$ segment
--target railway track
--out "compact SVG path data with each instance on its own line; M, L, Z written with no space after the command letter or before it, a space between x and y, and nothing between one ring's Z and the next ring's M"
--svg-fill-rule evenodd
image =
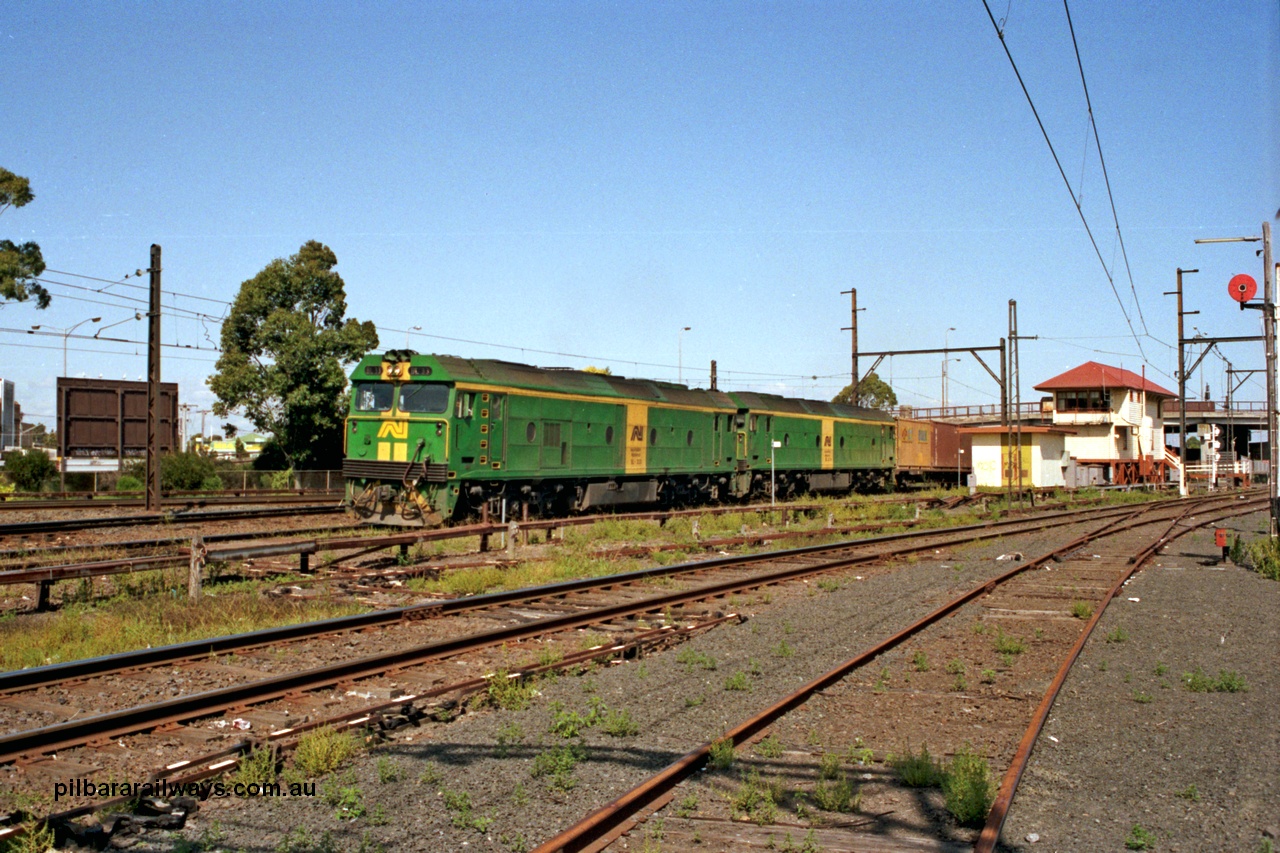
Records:
M174 725L234 708L240 719L252 720L257 742L283 742L300 730L288 722L309 717L308 727L321 724L362 725L388 716L404 719L429 713L441 696L485 688L484 674L503 662L488 651L502 645L593 625L615 639L593 654L621 654L647 644L673 641L678 634L728 618L715 604L734 593L878 561L892 555L949 548L964 541L1010 535L1040 522L1021 520L956 530L903 533L839 546L818 546L771 554L706 561L692 566L658 568L628 575L422 606L305 628L231 638L146 653L153 659L126 656L9 674L0 683L0 705L58 706L45 692L62 678L79 679L82 692L98 691L87 679L116 677L127 684L151 683L190 675L194 661L235 654L229 669L250 673L254 668L244 650L269 648L268 641L340 636L395 624L427 624L441 620L423 618L452 612L470 614L470 620L513 624L351 661L352 646L340 646L340 663L92 717L13 733L0 740L4 762L15 762L25 774L44 776L64 771L68 763L100 761L104 744L134 732L149 732L130 751L147 750L174 739L203 745L220 732ZM199 774L225 769L246 744L211 753L179 761L161 774L200 764ZM410 669L481 652L469 667L471 678L443 677ZM656 596L644 594L646 585L715 573L716 580ZM343 685L345 694L366 693L362 706L334 715L331 709L333 685ZM1108 511L1107 527L1115 526L1115 519L1168 514L1169 507L1152 505ZM329 690L326 700L308 705L299 697L311 690ZM1063 525L1081 522L1077 515L1060 514L1049 523ZM152 676L139 667L174 666L182 668ZM665 611L660 627L636 619ZM768 562L780 564L766 573L757 569ZM359 690L352 689L358 679L372 680ZM563 656L570 663L583 651Z
M916 649L916 669L927 672L925 660L965 654L965 625L998 624L1022 613L1062 614L1069 628L1048 641L1056 648L1049 687L1030 718L1013 757L1012 743L999 746L1007 771L975 851L992 851L1032 745L1068 670L1106 606L1121 590L1125 581L1162 547L1195 527L1266 506L1256 498L1246 504L1188 507L1175 518L1134 518L1099 528L1037 557L958 596L727 730L722 738L701 745L535 849L539 853L610 849L623 835L633 834L632 847L644 837L643 823L663 817L662 839L679 847L707 844L707 849L737 849L771 846L772 827L743 828L742 815L714 808L680 819L669 804L682 795L677 788L707 766L714 750L739 749L785 727L788 717L820 696L828 714L839 708L848 715L851 706L879 704L878 712L862 712L858 731L875 731L870 716L883 711L884 668L879 679L859 678L859 673L909 641ZM823 850L915 850L919 832L895 841L894 831L917 830L900 814L889 820L864 800L859 812L872 817L852 822L829 819L837 828L825 829L820 821L806 838ZM930 693L927 687L902 690L914 695L909 712L928 716L931 703L951 708L936 718L966 719L959 706L974 719L989 719L977 698L961 691ZM816 788L832 777L847 778L845 772L813 767L812 756L802 755L798 762L809 770L792 767L790 778L806 778ZM1094 617L1081 628L1071 625L1063 594L1064 583L1073 586L1067 600L1089 602ZM1201 515L1195 523L1184 522L1192 511ZM691 792L683 802L705 801ZM856 826L869 834L860 836L848 830ZM963 667L947 671L963 679ZM953 849L943 840L936 849Z

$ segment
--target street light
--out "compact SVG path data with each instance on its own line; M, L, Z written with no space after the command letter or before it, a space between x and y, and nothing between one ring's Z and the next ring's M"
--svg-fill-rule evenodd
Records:
M62 375L66 377L67 371L67 343L70 335L74 330L87 323L91 322L98 323L102 318L100 317L94 317L80 322L65 330L50 326L46 328L57 332L63 336L64 340L64 362ZM33 325L30 330L35 331L46 327L41 325Z
M411 332L416 331L421 331L423 327L420 325L415 325L406 330L406 341L405 348L408 349L410 345L410 336Z
M682 327L678 333L678 383L683 384L682 371L682 340L683 332L691 330L691 327Z
M93 335L94 339L98 339L102 331L127 322L141 320L144 315L140 312L135 312L134 316L99 328Z
M949 331L956 331L955 327L949 327L944 333L944 355L941 372L942 392L941 407L945 410L948 403L948 379Z

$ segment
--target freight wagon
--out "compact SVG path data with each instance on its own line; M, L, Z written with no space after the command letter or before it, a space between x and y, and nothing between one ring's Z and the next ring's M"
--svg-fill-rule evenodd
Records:
M924 483L957 483L972 467L972 436L960 435L958 424L898 416L896 420L897 483L905 486Z
M409 526L433 526L505 507L513 514L526 506L533 515L557 515L620 506L670 506L749 499L776 489L779 498L796 493L883 489L892 482L895 462L893 420L884 412L824 402L761 394L693 389L678 384L511 363L394 350L367 356L354 369L350 409L344 432L344 469L352 511L372 522Z

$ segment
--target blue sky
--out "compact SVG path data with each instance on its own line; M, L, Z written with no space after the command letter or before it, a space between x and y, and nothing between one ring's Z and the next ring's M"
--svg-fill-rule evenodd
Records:
M1067 190L981 2L714 3L482 2L426 4L16 2L0 21L0 86L7 109L0 165L31 179L36 201L0 216L0 236L42 245L54 305L10 304L0 310L0 355L26 412L51 424L64 337L24 334L35 323L64 330L97 315L67 339L69 375L145 376L145 346L81 338L113 322L100 336L144 342L142 278L106 286L146 264L151 242L164 247L164 381L178 381L182 400L208 409L219 319L244 279L313 238L336 251L352 317L377 323L384 345L442 352L564 366L608 365L617 373L675 380L706 385L709 360L718 360L721 386L828 398L849 381L848 288L858 288L861 350L995 345L1007 332L1008 299L1017 299L1022 342L1022 390L1089 359L1125 366L1175 388L1174 269L1199 267L1187 281L1188 324L1215 336L1257 334L1259 312L1239 312L1225 295L1231 274L1262 275L1254 245L1194 246L1194 238L1255 235L1280 206L1280 4L1079 2L1070 9L1125 249L1121 253L1062 5L996 2L991 6L1073 189ZM938 405L940 356L898 357L880 367L906 404ZM996 384L970 357L951 365L950 403L995 403ZM1237 368L1262 366L1260 345L1223 348ZM1121 298L1116 299L1070 195L1076 193ZM1202 378L1220 399L1225 362L1210 355ZM1261 399L1261 383L1247 383L1240 395Z

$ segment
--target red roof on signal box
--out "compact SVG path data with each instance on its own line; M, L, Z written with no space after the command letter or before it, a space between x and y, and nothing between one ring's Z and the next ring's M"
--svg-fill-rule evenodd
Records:
M1150 394L1176 398L1176 394L1158 385L1131 371L1090 361L1059 375L1034 386L1036 390L1079 390L1120 388L1144 391Z

